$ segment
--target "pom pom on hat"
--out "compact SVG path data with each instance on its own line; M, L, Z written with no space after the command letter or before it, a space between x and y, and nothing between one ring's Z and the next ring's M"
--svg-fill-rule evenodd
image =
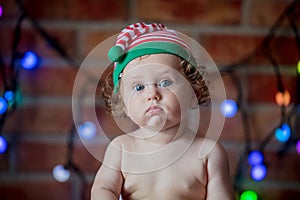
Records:
M110 49L108 53L108 57L111 62L119 62L124 59L125 54L124 50L119 46L114 46L111 48Z

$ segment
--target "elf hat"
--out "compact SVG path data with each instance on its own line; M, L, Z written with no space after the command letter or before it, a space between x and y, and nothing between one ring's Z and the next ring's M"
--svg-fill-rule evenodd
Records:
M114 86L118 86L118 82L123 70L127 64L131 61L136 58L144 55L165 53L170 54L176 55L186 60L191 63L194 63L194 61L190 48L186 42L181 38L178 35L174 30L167 29L167 27L161 24L155 23L150 24L140 23L136 23L131 25L130 25L122 30L117 37L115 46L110 49L108 53L108 57L110 61L115 62L115 68L113 74L113 80Z

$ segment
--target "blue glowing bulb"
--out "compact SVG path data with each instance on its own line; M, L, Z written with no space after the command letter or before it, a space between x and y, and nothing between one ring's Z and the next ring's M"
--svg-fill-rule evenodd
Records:
M237 111L238 111L238 107L236 102L235 101L231 99L226 99L228 100L224 100L221 104L220 107L220 111L223 115L224 116L227 118L231 118L236 115Z
M257 164L253 166L250 172L250 174L253 180L258 181L260 181L264 179L266 175L267 171L267 169L265 165L263 164Z
M70 175L70 171L66 169L63 165L58 165L54 167L52 173L52 174L55 179L56 180L60 182L65 182L69 179Z
M8 144L7 143L7 142L3 136L0 136L0 154L4 153L7 149Z
M248 155L248 162L251 166L262 163L264 159L263 155L261 151L257 151L258 150L254 151L251 151Z
M39 60L39 59L36 53L35 53L31 51L27 51L21 59L20 63L23 68L29 70L36 68L38 64Z
M0 115L1 115L6 112L8 108L8 104L6 100L2 97L0 97Z
M82 125L78 127L78 132L81 138L88 140L89 140L95 137L97 132L95 125L91 122L88 121L82 124Z
M290 126L287 124L282 124L282 126L281 127L276 129L275 131L275 135L278 141L283 142L285 142L290 138L291 132Z
M12 91L5 91L4 96L4 98L8 101L13 101L13 100L15 96L14 92Z

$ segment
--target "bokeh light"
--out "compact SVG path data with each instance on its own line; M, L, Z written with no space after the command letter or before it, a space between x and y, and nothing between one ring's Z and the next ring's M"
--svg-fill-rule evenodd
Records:
M248 191L245 191L241 194L240 199L241 200L257 200L258 196L257 195L254 191L250 190L246 190Z
M288 106L290 104L291 96L289 92L289 91L286 90L283 92L278 91L275 96L275 100L277 104L277 105L282 106Z
M7 142L3 136L0 136L0 154L4 153L7 149L8 145Z
M78 132L81 138L86 139L84 140L89 140L95 137L97 132L95 125L92 122L88 121L82 124L82 125L78 127Z
M227 99L223 101L220 106L220 111L224 117L225 116L227 118L231 118L235 116L238 110L238 108L237 104L234 100L230 99Z
M5 91L4 94L4 98L8 101L12 101L14 99L15 95L13 91Z
M21 59L20 63L23 68L27 70L31 70L36 68L37 67L39 62L39 58L38 58L37 54L31 51L27 51L23 56Z
M70 173L68 169L67 169L62 165L56 165L53 169L52 174L55 179L56 180L60 182L65 182L69 179L70 175Z
M260 181L264 179L267 173L267 169L265 165L263 164L257 164L253 166L252 167L250 173L252 179L256 181Z
M248 163L252 166L258 164L263 163L264 159L262 152L260 151L254 150L256 151L251 151L248 155Z
M2 17L3 13L3 9L1 5L0 6L0 17Z
M285 142L290 138L291 134L291 130L289 125L287 124L281 124L283 125L275 130L275 135L278 141L283 142Z
M2 97L0 97L0 115L1 115L6 112L8 108L8 104L6 100Z
M296 144L296 149L298 153L299 155L300 153L300 140L298 140Z

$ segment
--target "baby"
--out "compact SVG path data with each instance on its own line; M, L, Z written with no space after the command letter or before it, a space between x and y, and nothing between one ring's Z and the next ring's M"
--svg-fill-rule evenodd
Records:
M175 31L168 29L163 24L154 24L136 23L127 27L118 35L116 45L109 50L108 56L111 61L115 62L115 69L110 73L105 86L102 92L108 108L115 115L128 117L139 127L132 132L116 137L107 148L103 162L95 178L91 194L91 200L117 200L122 195L122 199L139 200L181 200L185 199L196 200L230 200L235 199L226 154L222 146L214 141L207 139L205 143L215 147L204 157L199 157L200 148L203 144L204 138L196 136L196 132L189 127L189 112L201 104L209 100L209 93L200 68L197 66L189 46Z

